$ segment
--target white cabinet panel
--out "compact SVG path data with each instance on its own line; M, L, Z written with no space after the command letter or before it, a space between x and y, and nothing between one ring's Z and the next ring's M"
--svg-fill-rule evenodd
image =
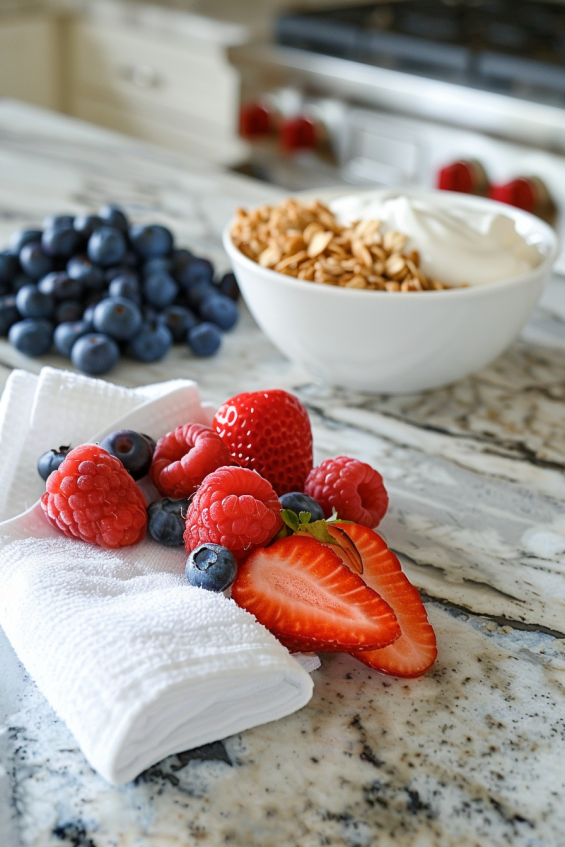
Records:
M12 97L50 108L59 109L59 72L58 23L57 19L41 13L12 17L6 16L0 19L0 96Z
M167 43L162 35L150 38L145 33L124 27L109 29L98 24L79 22L71 25L69 35L72 88L72 94L77 97L94 96L98 101L106 95L119 96L123 108L127 109L131 98L192 116L235 133L239 93L239 79L237 73L216 45L202 43L197 48L189 42L184 46L178 42Z

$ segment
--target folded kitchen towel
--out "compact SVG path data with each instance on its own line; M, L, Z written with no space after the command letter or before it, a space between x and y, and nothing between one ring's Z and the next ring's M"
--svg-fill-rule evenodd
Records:
M290 714L307 703L312 693L312 680L299 662L254 618L224 596L189 586L184 578L184 550L164 548L148 537L139 544L113 552L62 536L47 523L36 500L44 488L35 468L38 456L49 447L95 440L117 428L137 429L157 437L189 419L208 424L214 411L201 404L196 384L183 379L132 391L66 372L44 369L38 377L17 370L11 375L0 403L0 452L5 459L0 474L0 622L22 662L59 715L65 720L92 766L110 783L124 783L161 758Z

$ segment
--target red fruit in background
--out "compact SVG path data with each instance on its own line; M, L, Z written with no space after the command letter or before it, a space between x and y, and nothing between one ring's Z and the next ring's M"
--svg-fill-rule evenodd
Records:
M334 507L341 519L355 522L371 528L377 526L384 516L388 507L388 496L381 475L368 464L353 458L341 457L326 459L309 473L304 490L306 494L316 500L323 510L326 517L330 517Z
M264 391L242 393L230 399L218 409L213 422L213 426L228 448L232 457L239 465L256 471L269 481L279 496L292 491L304 491L305 480L313 464L311 426L306 408L297 398L285 391L276 388Z
M362 580L385 600L395 612L401 631L401 637L390 645L380 649L353 653L357 659L382 673L400 677L416 677L425 673L433 664L437 656L436 638L418 591L409 581L402 571L398 558L387 547L383 539L371 529L353 524L338 524L348 535L360 553L363 563Z
M206 477L216 469L233 463L229 451L217 433L210 427L195 423L190 423L177 428L160 439L155 448L150 470L151 479L162 495L176 499L183 499L191 496Z
M232 466L221 468L208 475L193 498L187 513L184 539L187 552L193 550L200 544L208 542L219 544L229 549L236 557L241 558L272 539L283 525L280 515L281 506L277 496L270 483L252 470Z
M118 548L136 543L144 537L147 523L147 515L145 501L141 492L128 472L119 460L97 445L87 444L71 450L58 469L51 473L46 484L47 490L41 499L41 505L49 523L69 537L73 537L108 548Z
M268 547L256 550L241 564L235 581L232 586L232 599L250 612L282 641L286 640L299 650L314 650L322 652L347 651L391 644L398 637L400 631L394 614L383 598L366 586L361 578L350 571L332 549L309 536L295 535L278 540Z

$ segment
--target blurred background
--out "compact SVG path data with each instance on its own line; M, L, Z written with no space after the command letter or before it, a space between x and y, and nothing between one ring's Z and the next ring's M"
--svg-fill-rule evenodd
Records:
M535 213L561 228L560 208L565 207L565 4L530 0L401 0L363 4L340 0L303 0L295 5L281 0L172 0L148 3L119 0L0 0L0 95L23 99L285 187L291 191L325 185L419 185L487 195Z

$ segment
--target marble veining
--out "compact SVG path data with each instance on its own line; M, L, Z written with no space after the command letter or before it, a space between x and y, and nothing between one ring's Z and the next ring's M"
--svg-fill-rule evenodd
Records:
M219 403L239 391L277 386L294 390L311 412L317 460L336 453L356 456L381 470L392 500L381 530L424 597L439 640L439 662L424 679L407 681L380 676L346 655L323 656L311 704L288 718L162 761L123 788L111 788L90 769L70 734L26 674L5 639L0 639L0 847L156 847L234 844L241 847L405 845L411 847L557 847L565 842L565 489L565 281L554 276L520 340L490 366L450 387L419 395L371 396L326 388L280 356L245 312L216 360L197 360L178 347L164 362L142 367L122 360L110 378L128 386L180 376L198 380L204 399ZM180 242L226 266L219 235L236 205L253 205L278 196L276 190L87 125L15 104L0 105L0 244L15 227L38 223L49 212L93 209L103 201L120 200L138 221L160 220L173 228ZM0 389L13 366L38 371L43 364L64 365L57 355L30 361L0 340Z

